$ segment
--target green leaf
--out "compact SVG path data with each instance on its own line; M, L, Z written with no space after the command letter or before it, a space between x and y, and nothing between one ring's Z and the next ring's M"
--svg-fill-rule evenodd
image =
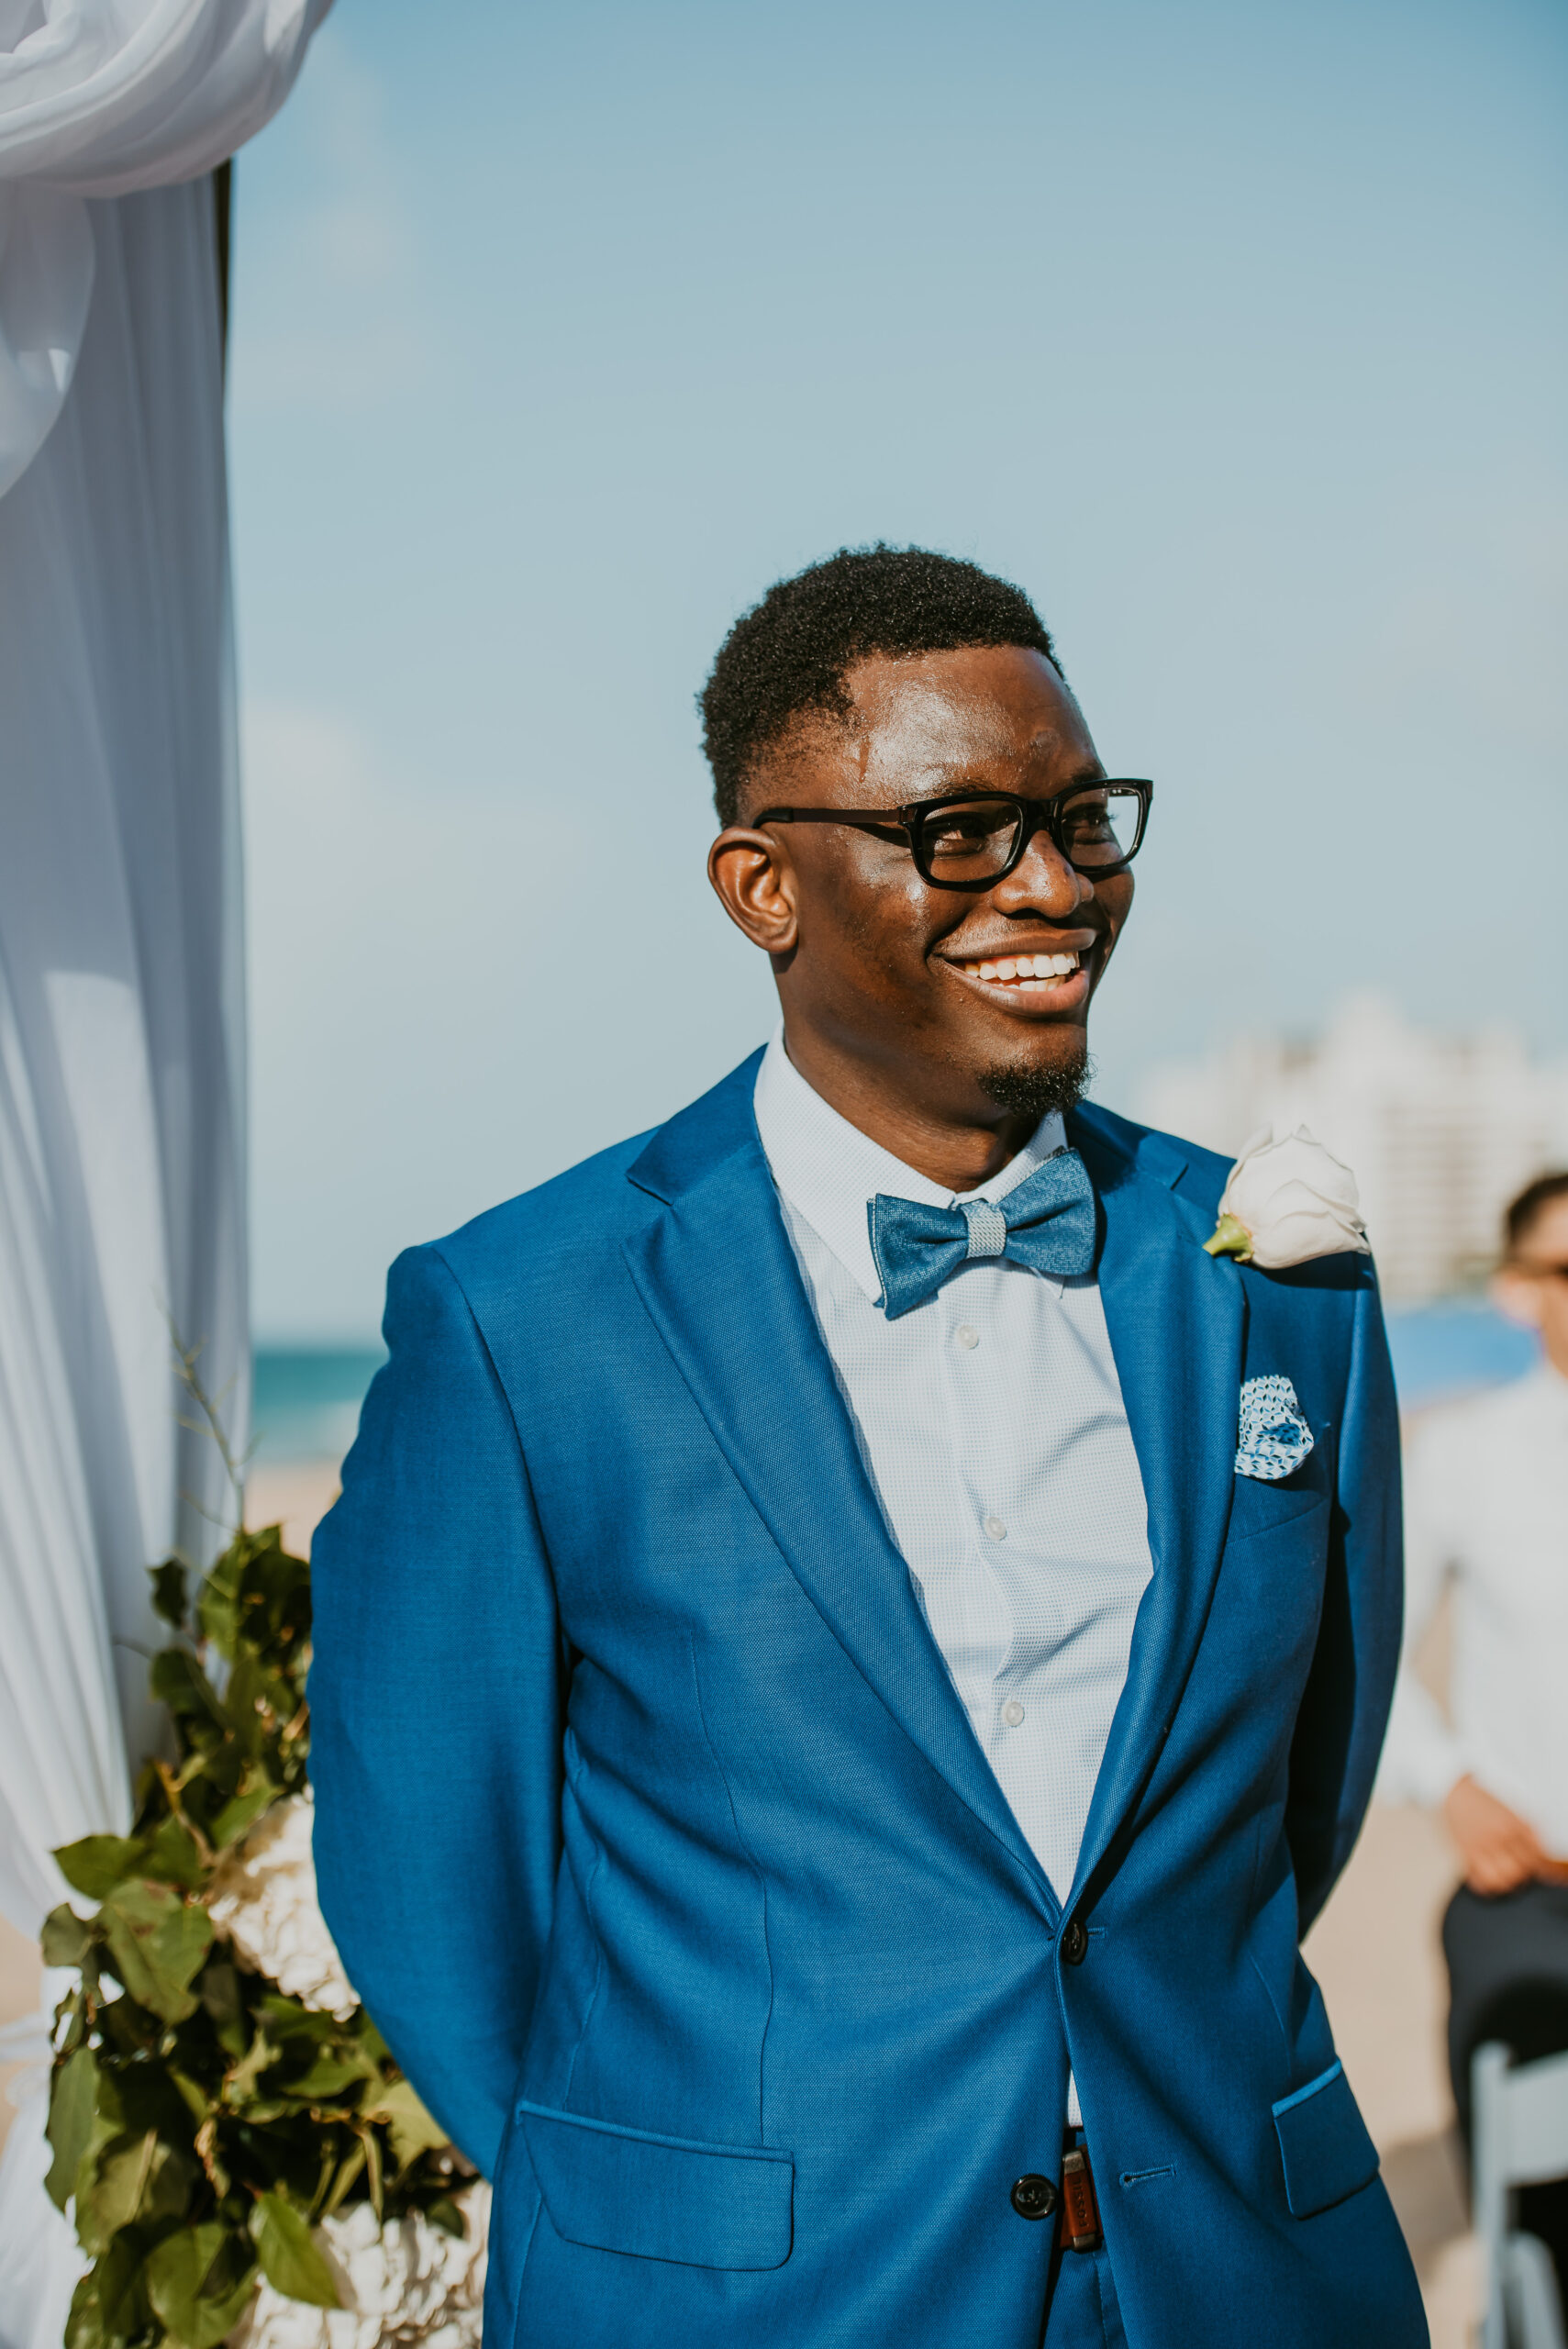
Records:
M146 1847L140 1839L101 1834L85 1837L55 1851L54 1856L69 1884L89 1898L101 1899L139 1870Z
M320 2214L322 2218L328 2217L337 2210L365 2166L366 2156L363 2141L356 2141L350 2152L339 2166Z
M66 1904L61 1904L46 1918L40 1932L40 1947L45 1966L80 1969L93 1940L91 1927Z
M306 2102L317 2104L336 2101L349 2086L378 2077L376 2068L358 2053L348 2054L322 2053L303 2076L285 2082L286 2094Z
M139 2137L116 2139L95 2161L84 2161L76 2183L76 2219L79 2239L89 2253L106 2252L117 2232L133 2221L149 2181L159 2146L155 2131L147 2131Z
M150 2129L139 2137L116 2139L96 2162L85 2161L77 2179L77 2230L83 2247L91 2253L106 2252L119 2231L134 2223L150 2224L159 2220L182 2217L186 2210L192 2177L191 2166Z
M328 2011L306 2009L297 1998L268 1989L256 2000L257 2023L299 2061L312 2061L316 2053L342 2040L345 2028Z
M325 2309L342 2306L335 2282L305 2216L281 2195L267 2192L259 2198L249 2222L263 2274L283 2295Z
M184 1629L188 1612L184 1565L178 1560L172 1558L150 1572L153 1586L152 1606L158 1614L177 1630Z
M206 1966L200 1979L200 2000L211 2020L219 2043L227 2054L237 2060L246 2052L247 2025L237 1969L228 1960L216 1960Z
M149 1880L120 1885L106 1898L100 1915L117 1976L133 2000L168 2022L180 2022L195 2011L199 2001L188 1987L200 1968L214 1936L206 1909L184 1901L176 1888Z
M225 2076L222 2088L223 2102L232 2109L243 2106L253 2098L260 2077L276 2062L279 2051L269 2040L264 2030L258 2028L250 2047L239 2062L230 2067Z
M1254 1238L1251 1231L1237 1217L1228 1211L1219 1216L1214 1233L1203 1244L1205 1251L1217 1258L1223 1254L1232 1255L1243 1262L1251 1261Z
M199 2123L207 2118L212 2109L211 2100L203 2087L172 2062L167 2067L166 2076L194 2119Z
M215 1562L203 1586L197 1603L197 1617L201 1631L226 1661L231 1661L234 1653L239 1586L253 1537L241 1531Z
M95 2263L76 2287L63 2333L65 2349L109 2349L139 2329L138 2304L140 2296L133 2291L140 2277L141 2250L135 2238L121 2236Z
M146 1876L192 1890L201 1887L207 1873L195 1838L178 1818L166 1816L149 1841L143 1872Z
M154 1660L150 1675L150 1692L181 1720L210 1721L221 1730L228 1725L224 1709L196 1660L183 1648L172 1647L161 1651Z
M254 2291L257 2273L248 2255L237 2277L228 2271L237 2264L223 2257L233 2239L222 2223L211 2222L165 2236L148 2255L145 2270L148 2294L152 2309L182 2349L215 2349L239 2322Z
M370 2105L361 2109L362 2117L387 2124L393 2149L400 2166L406 2166L420 2152L447 2144L449 2134L422 2103L410 2082L403 2078L385 2090Z
M426 2216L432 2224L460 2240L466 2239L467 2228L464 2214L455 2199L449 2196L440 2196L427 2208Z
M105 2349L108 2337L103 2321L100 2299L102 2262L83 2276L75 2288L67 2318L63 2336L64 2349Z
M390 2048L362 2007L358 2017L360 2043L367 2054L379 2063L388 2063L392 2060Z
M63 2211L73 2189L78 2168L88 2146L97 2100L99 2065L90 2048L81 2045L54 2074L51 2085L47 2133L54 2156L44 2184L53 2202Z
M263 1775L222 1808L212 1823L209 1839L217 1849L225 1849L238 1840L283 1792L269 1777Z

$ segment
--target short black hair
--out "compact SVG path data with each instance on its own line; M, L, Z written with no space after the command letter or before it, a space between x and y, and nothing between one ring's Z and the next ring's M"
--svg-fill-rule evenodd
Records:
M820 710L848 718L851 707L842 681L850 666L871 654L902 656L984 646L1021 646L1040 651L1063 675L1049 633L1024 591L970 562L919 548L895 548L880 542L867 548L845 548L775 585L730 629L698 701L717 814L724 826L737 821L742 788L761 755L804 711Z
M1515 1257L1525 1243L1535 1222L1545 1208L1559 1198L1568 1197L1568 1171L1546 1173L1530 1183L1509 1205L1505 1215L1506 1253Z

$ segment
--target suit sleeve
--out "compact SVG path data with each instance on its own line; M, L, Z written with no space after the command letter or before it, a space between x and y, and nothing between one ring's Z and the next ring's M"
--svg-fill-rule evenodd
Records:
M1370 1263L1363 1263L1355 1298L1350 1367L1337 1451L1329 1565L1318 1642L1293 1739L1285 1828L1297 1881L1300 1931L1304 1935L1326 1902L1359 1834L1376 1772L1398 1664L1402 1615L1402 1570L1399 1432L1395 1387L1378 1293Z
M487 2175L493 2168L523 2054L550 1918L559 1849L563 1667L553 1587L514 1419L466 1297L438 1250L409 1251L392 1268L384 1332L391 1355L370 1389L338 1501L313 1543L315 1649L310 1682L316 1862L321 1905L351 1982L416 2088L458 2144Z

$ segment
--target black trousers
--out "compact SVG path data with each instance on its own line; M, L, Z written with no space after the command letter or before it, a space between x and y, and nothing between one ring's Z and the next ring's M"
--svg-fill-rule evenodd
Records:
M1534 1883L1505 1895L1484 1898L1462 1886L1445 1914L1441 1936L1450 1976L1449 2058L1455 2101L1467 2150L1472 2132L1470 2065L1474 2050L1492 2039L1506 2044L1520 2063L1568 2050L1568 1887ZM1568 2306L1568 2180L1521 2188L1518 2197L1518 2224L1545 2242L1552 2254L1564 2303Z

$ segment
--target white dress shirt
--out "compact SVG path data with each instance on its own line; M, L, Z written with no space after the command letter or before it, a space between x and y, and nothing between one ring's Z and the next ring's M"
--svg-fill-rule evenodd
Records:
M1426 1417L1407 1444L1406 1455L1406 1616L1404 1654L1376 1791L1384 1798L1437 1806L1466 1772L1529 1820L1551 1854L1568 1856L1568 1380L1545 1364L1521 1380ZM1453 1582L1451 1728L1411 1669L1411 1654L1427 1630L1449 1576Z
M1151 1571L1145 1498L1095 1279L1051 1277L998 1258L962 1263L939 1294L887 1322L866 1219L877 1192L951 1207L956 1196L906 1165L840 1117L799 1075L775 1035L758 1072L754 1110L790 1237L886 1521L976 1737L1024 1834L1061 1900L1070 1893L1099 1767L1126 1675L1135 1616ZM965 1197L1001 1200L1064 1142L1062 1120L1052 1114L1000 1174ZM1075 2090L1070 2090L1069 2121L1079 2121Z

